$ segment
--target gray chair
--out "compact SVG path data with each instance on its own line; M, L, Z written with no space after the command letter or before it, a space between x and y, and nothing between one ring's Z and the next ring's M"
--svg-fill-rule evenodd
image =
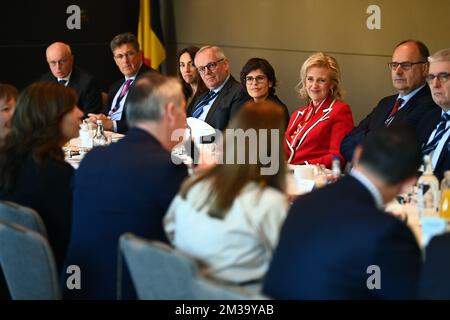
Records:
M119 249L123 256L129 271L139 299L180 300L214 300L267 299L267 297L235 287L227 287L211 281L199 276L197 267L195 261L187 257L164 243L156 241L151 241L126 233L121 236L119 242ZM121 268L119 268L118 275L121 275Z
M0 221L0 262L12 299L17 300L46 300L61 299L60 290L58 280L56 267L52 251L47 241L41 234L18 225L9 223L4 221Z
M41 218L37 212L33 209L25 206L20 205L16 203L8 201L0 201L0 220L20 225L24 227L37 232L47 238L47 232L44 224Z

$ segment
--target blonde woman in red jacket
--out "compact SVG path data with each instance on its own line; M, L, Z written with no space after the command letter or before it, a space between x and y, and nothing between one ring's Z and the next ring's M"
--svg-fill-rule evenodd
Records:
M300 72L301 81L297 86L300 98L307 99L309 103L292 114L285 135L284 147L289 164L322 164L330 169L334 155L338 157L343 167L345 161L340 152L340 144L345 135L351 131L354 126L352 115L349 105L342 101L342 90L340 86L340 68L335 58L321 52L314 54L307 59L303 65Z

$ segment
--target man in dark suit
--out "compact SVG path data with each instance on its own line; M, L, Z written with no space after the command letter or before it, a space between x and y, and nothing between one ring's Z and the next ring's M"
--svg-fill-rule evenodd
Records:
M375 131L394 123L401 123L409 125L415 128L423 116L429 112L435 113L440 110L434 103L431 97L430 91L426 84L425 77L428 72L428 64L427 59L429 52L427 48L422 42L413 40L406 40L397 45L392 56L392 62L389 64L394 88L399 92L397 94L383 98L367 117L360 122L341 142L341 153L347 161L351 161L355 149L357 145L363 142L366 137Z
M205 84L210 91L199 97L196 104L190 107L187 111L187 115L193 117L203 120L214 128L221 131L225 129L231 119L245 102L251 99L246 90L230 73L230 69L229 62L221 48L214 46L204 46L196 53L195 60L195 64Z
M187 177L187 168L183 165L176 165L172 162L170 150L178 141L172 141L171 136L174 131L180 129L184 130L186 121L184 96L179 81L153 72L142 76L136 83L133 91L129 95L127 109L127 120L130 126L126 136L118 142L106 147L96 147L86 155L77 171L74 179L73 224L66 265L78 265L81 270L81 290L66 290L66 297L78 299L116 299L116 274L118 241L121 234L130 232L145 238L167 242L162 225L162 219L172 199L176 194L183 179ZM126 299L136 297L129 276L125 273L122 285L122 296Z
M431 156L433 171L437 178L441 180L446 170L450 170L450 80L450 48L438 51L427 59L430 61L429 73L426 78L429 85L434 102L440 107L439 112L428 114L421 120L418 126L418 130L421 134L420 138L423 143L422 151L422 155L428 154Z
M353 169L349 175L334 183L297 199L290 210L281 231L280 238L265 280L263 292L269 296L279 299L407 299L414 297L421 264L420 250L413 234L407 225L394 216L383 211L383 205L391 200L405 187L415 185L416 173L420 163L420 145L413 129L403 126L393 125L368 136L362 147L358 146L355 152Z
M50 71L41 76L40 81L53 81L58 82L74 89L77 93L79 98L77 105L84 113L86 117L88 113L99 113L103 108L101 100L101 91L97 82L94 77L85 71L73 65L74 61L70 46L61 42L55 42L46 49L46 57L50 70Z
M450 266L450 233L446 233L444 234L433 237L426 248L425 258L425 262L423 266L419 283L418 296L419 299L441 299L450 300L450 278L449 274Z
M131 33L122 33L113 38L110 45L116 65L124 76L124 78L117 81L112 85L108 93L108 104L101 114L89 114L89 121L95 124L97 120L102 120L105 130L121 133L125 133L128 129L126 118L127 98L129 93L133 91L135 82L143 75L148 72L155 72L155 70L142 63L142 57L138 42L135 36Z

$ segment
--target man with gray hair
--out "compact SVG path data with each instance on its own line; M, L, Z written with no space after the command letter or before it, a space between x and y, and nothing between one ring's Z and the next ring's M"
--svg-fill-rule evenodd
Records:
M440 179L444 170L450 170L450 130L448 130L450 123L448 115L450 114L450 47L439 51L432 55L429 59L430 64L429 73L426 78L431 90L433 100L442 108L441 117L437 117L428 119L424 118L421 124L429 128L431 134L422 150L424 152L435 140L436 148L431 152L434 172ZM423 267L420 281L418 298L423 299L450 299L450 277L448 271L450 267L450 257L449 253L450 243L450 233L447 232L438 236L432 238L427 247L425 255L426 259ZM440 136L440 140L435 138Z
M432 166L435 174L441 181L444 171L450 170L450 112L450 47L439 51L428 58L430 64L428 73L426 79L430 88L433 100L442 110L438 113L432 113L423 118L419 124L418 129L418 134L422 133L421 138L423 143L422 150L422 155L430 155L432 160Z
M133 92L129 94L127 104L127 116L129 127L126 137L107 147L96 147L86 155L74 177L73 220L70 243L65 265L78 265L82 271L81 290L66 290L65 297L77 299L116 299L116 289L117 245L120 235L128 231L149 239L167 242L162 226L162 219L172 199L176 194L183 179L187 177L187 168L183 165L175 165L171 160L170 150L178 142L171 139L172 131L185 128L185 103L181 85L177 79L154 72L143 75L136 81ZM124 273L122 285L122 297L126 299L135 298L134 290L128 274Z
M208 92L198 98L198 102L190 107L187 111L187 115L204 121L209 124L214 128L220 130L224 130L231 119L245 102L251 99L248 95L246 89L238 82L234 78L230 73L230 64L222 49L216 46L204 46L197 52L194 60L201 77L209 90Z

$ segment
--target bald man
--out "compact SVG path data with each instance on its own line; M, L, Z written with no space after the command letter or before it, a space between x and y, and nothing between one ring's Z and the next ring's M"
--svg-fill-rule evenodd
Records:
M363 143L368 136L381 129L395 123L408 125L416 129L420 121L427 113L439 114L439 107L433 102L430 90L426 83L425 78L428 72L429 65L427 59L429 55L429 51L425 44L416 40L405 40L398 44L394 50L392 57L392 61L388 64L391 74L392 82L397 94L388 96L380 100L378 104L341 142L341 153L347 161L351 162L356 146ZM419 136L424 134L418 131Z
M101 92L97 82L94 77L85 71L74 66L74 57L72 54L70 46L61 42L55 42L46 49L46 57L50 70L51 71L41 76L41 81L56 81L64 85L75 89L78 95L79 95L78 106L84 113L87 117L87 113L98 113L102 111Z

